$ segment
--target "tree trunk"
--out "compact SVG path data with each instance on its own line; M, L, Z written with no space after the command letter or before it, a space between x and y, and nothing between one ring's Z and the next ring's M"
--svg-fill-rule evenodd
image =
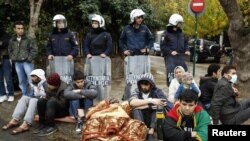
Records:
M28 36L33 37L31 38L36 38L35 32L38 27L38 19L40 14L40 10L43 2L43 0L38 0L36 3L36 0L29 0L30 6L30 19L28 32Z
M239 87L240 92L241 90L241 95L244 97L250 97L249 90L250 92L250 72L249 74L250 66L250 37L250 33L246 33L245 34L246 30L244 26L243 16L237 3L236 0L220 0L220 2L229 20L229 25L228 34L229 38L233 51L233 63L237 68L238 79Z

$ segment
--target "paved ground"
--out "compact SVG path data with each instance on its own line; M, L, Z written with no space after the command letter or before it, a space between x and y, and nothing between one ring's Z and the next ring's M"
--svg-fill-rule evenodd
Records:
M76 135L74 131L74 124L64 123L58 123L59 132L56 133L47 137L38 137L32 134L31 132L32 131L34 127L31 128L31 131L27 132L20 135L10 135L10 131L4 131L0 130L0 141L12 141L16 140L21 141L70 141L77 141L81 140L81 136L80 135ZM153 74L155 78L156 83L159 88L163 89L167 95L168 89L165 82L166 75L165 77L165 67L163 58L161 57L152 56L151 59L151 69ZM13 111L17 101L20 97L20 95L16 94L15 98L15 102L11 103L3 102L5 103L0 104L0 127L1 127L11 119L11 115ZM120 100L123 94L124 88L124 78L117 78L119 79L112 80L112 87L111 96ZM205 74L208 64L196 64L196 72L195 79L198 84L199 81L199 77ZM189 68L192 73L192 63L188 62ZM35 128L37 125L37 123L35 123Z

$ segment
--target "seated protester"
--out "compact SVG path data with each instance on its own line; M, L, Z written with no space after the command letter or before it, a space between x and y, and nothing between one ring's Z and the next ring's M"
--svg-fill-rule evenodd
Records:
M213 94L216 83L217 85L218 80L221 76L220 64L210 64L207 70L207 74L203 77L200 78L200 86L201 96L199 97L199 101L205 110L209 111L211 103L211 101Z
M211 122L210 117L206 111L202 109L202 107L198 105L198 95L193 91L189 89L185 89L181 95L180 96L180 101L179 103L175 105L175 107L168 112L163 124L163 133L164 141L207 141L208 139L208 126Z
M181 66L177 66L176 68L175 66L174 73L174 80L173 78L170 84L169 89L168 99L173 105L175 101L175 96L177 89L178 89L181 82L181 80L182 76L185 72L184 68Z
M76 132L81 134L82 130L84 113L87 113L88 109L93 106L93 99L96 98L98 93L97 90L96 86L91 84L91 82L87 80L84 80L84 74L80 71L76 71L74 74L73 79L75 81L68 85L69 86L65 89L64 94L65 98L69 99L70 105L70 111L73 116L77 119Z
M48 86L47 84L45 88L46 97L44 98L39 99L37 103L37 107L39 118L39 124L38 128L33 131L34 134L38 134L38 136L44 136L49 135L57 131L58 130L56 126L55 127L55 123L54 119L57 118L64 117L68 115L69 115L69 106L68 102L64 97L64 90L66 89L67 85L66 83L60 80L60 76L56 73L52 73L47 79Z
M41 69L34 69L30 74L32 82L32 85L30 90L33 90L33 95L28 96L24 95L21 98L18 102L13 113L12 118L9 122L9 123L3 126L2 129L5 130L18 126L22 119L23 119L23 123L18 127L12 131L12 134L18 134L23 132L28 131L33 122L34 116L36 112L37 108L37 102L40 97L44 97L45 96L44 85L46 80L45 76L45 72Z
M182 77L182 82L179 86L179 87L176 92L175 97L175 101L177 101L182 93L185 89L189 89L193 91L193 92L199 96L200 96L200 91L198 87L196 86L198 85L195 85L193 77L191 73L187 72L185 72Z
M161 89L157 88L154 81L152 74L148 73L147 73L137 82L138 88L139 89L136 89L134 94L132 94L129 100L130 105L133 109L133 118L141 121L145 123L149 129L147 140L153 140L153 137L156 119L156 108L161 105L164 106L166 105L166 97Z
M233 86L237 81L237 74L236 69L234 66L228 65L229 66L225 66L222 70L222 77L218 82L215 87L213 96L211 101L210 114L213 120L213 124L219 124L219 119L223 124L228 125L237 125L241 124L250 118L250 100L246 99L241 101L237 101L236 97L239 95L239 91Z

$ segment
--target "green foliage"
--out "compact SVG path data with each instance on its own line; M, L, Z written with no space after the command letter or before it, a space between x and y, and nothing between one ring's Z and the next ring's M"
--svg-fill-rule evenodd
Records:
M114 43L114 52L117 53L117 46L120 35L121 32L124 26L130 23L130 13L133 9L137 8L141 8L146 14L145 20L145 24L147 24L149 28L153 31L157 30L159 27L159 21L156 20L152 14L152 9L149 5L148 0L125 0L127 1L121 0L91 0L87 1L80 1L80 5L79 6L82 13L82 17L84 25L88 25L89 24L89 20L88 18L89 14L98 13L96 14L101 14L104 18L106 23L106 27L107 31L111 33Z
M157 0L159 1L150 0L151 5L154 9L154 15L155 13L157 19L159 19L164 22L162 22L161 26L163 27L168 24L168 20L170 16L174 13L178 13L182 15L184 18L185 23L184 30L185 33L190 36L193 36L195 31L194 32L195 22L195 18L189 14L188 10L189 4L189 0L182 1L180 0ZM228 22L225 14L223 10L218 1L219 0L205 0L206 8L204 14L198 18L198 36L201 37L210 37L215 36L221 33L227 26Z
M250 25L250 4L249 0L237 0L238 3L242 12L244 19L245 27L249 27Z
M47 39L49 35L52 30L52 20L54 15L58 14L62 14L66 17L69 27L72 31L76 31L81 45L82 44L82 40L90 28L89 15L94 13L101 14L104 18L106 23L106 27L107 31L111 33L113 39L114 47L114 53L118 53L118 41L122 30L124 26L130 23L130 12L136 8L140 8L146 13L145 22L153 33L155 31L160 27L160 23L155 17L152 12L152 8L149 4L149 0L90 0L80 0L76 1L68 0L45 0L42 5L41 12L39 18L39 23L38 28L36 31L36 38L39 49L39 54L37 57L36 62L41 65L42 64L46 65L44 60L45 56L45 48L47 43ZM12 23L17 20L22 20L26 23L28 28L30 11L29 4L29 0L0 0L0 5L2 6L0 10L0 20L2 25L6 25L5 28L8 32L13 32ZM10 9L6 6L8 5ZM9 2L6 4L5 2Z

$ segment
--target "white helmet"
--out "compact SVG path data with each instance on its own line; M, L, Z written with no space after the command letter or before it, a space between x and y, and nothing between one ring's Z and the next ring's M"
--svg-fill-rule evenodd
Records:
M105 25L105 21L103 17L99 15L96 14L95 13L91 19L91 21L97 21L99 24L100 28L103 28Z
M64 20L65 27L66 29L67 25L67 22L65 16L61 15L62 14L58 14L54 16L53 19L53 27L56 28L56 21L62 20L63 22Z
M130 19L133 24L135 18L140 16L144 16L146 14L140 9L136 9L132 10L132 12L130 14Z
M169 19L169 24L166 26L175 26L179 23L183 23L184 21L182 16L178 14L172 14Z

